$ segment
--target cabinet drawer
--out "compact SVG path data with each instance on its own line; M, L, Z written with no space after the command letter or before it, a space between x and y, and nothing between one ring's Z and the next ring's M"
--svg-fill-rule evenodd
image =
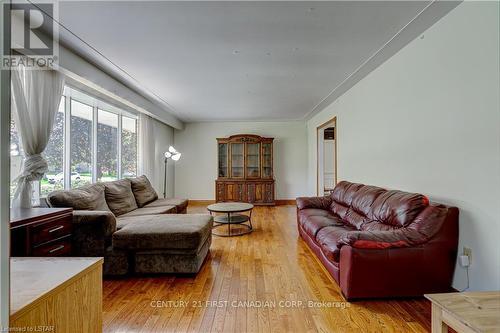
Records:
M66 219L62 219L45 223L32 227L30 231L30 236L32 241L32 245L36 246L43 243L66 236L71 234L71 217Z
M71 243L68 237L64 239L59 240L35 247L32 252L32 256L39 256L44 257L69 255L71 252Z

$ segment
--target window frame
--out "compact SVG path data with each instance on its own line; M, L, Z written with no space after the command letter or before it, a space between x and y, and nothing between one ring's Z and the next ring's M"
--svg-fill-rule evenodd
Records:
M63 161L64 189L71 189L71 113L72 115L71 104L72 100L92 107L92 138L91 157L92 183L97 183L97 165L98 115L99 109L118 115L117 142L117 148L118 152L117 157L117 179L123 179L122 172L122 116L134 119L136 122L136 133L139 138L139 117L137 113L126 111L89 94L76 89L70 85L66 85L62 97L65 103L64 114L64 131L63 138L64 152ZM138 172L139 162L139 141L137 138L136 143L137 156L136 165L136 173Z

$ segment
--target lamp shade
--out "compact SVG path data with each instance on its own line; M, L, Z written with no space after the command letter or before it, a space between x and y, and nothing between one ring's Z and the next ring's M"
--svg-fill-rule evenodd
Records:
M177 153L172 155L172 160L177 161L180 159L181 155L181 153L177 152Z
M173 146L169 146L168 151L164 153L164 155L166 159L172 159L173 161L177 161L180 159L181 155L181 153L176 150Z

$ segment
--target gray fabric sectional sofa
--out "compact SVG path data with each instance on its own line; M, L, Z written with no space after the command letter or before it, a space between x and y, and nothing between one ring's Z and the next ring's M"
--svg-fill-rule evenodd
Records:
M188 201L174 198L160 199L145 175L140 177L93 184L70 190L54 191L47 196L47 204L51 207L73 207L73 256L104 256L104 275L124 275L130 273L197 273L209 251L211 240L211 229L214 221L210 215L196 214L186 214Z

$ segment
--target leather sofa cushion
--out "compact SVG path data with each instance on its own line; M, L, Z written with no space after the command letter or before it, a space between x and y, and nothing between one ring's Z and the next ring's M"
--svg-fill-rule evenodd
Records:
M188 205L188 200L184 199L176 198L160 198L144 206L148 208L151 207L171 206L175 206L177 209L177 214L186 210Z
M365 185L359 184L342 181L336 185L331 195L332 202L329 209L342 219L344 219L348 211L354 197L354 196L359 189Z
M67 190L59 190L51 192L47 197L48 204L52 207L70 207L76 210L88 210L109 211L110 209L107 204L105 198L105 190L103 184L98 183L80 187L75 189Z
M387 191L378 187L365 185L358 189L354 194L352 198L351 205L348 210L344 217L344 221L356 229L360 230L364 224L370 220L368 216L374 202L381 194Z
M110 210L117 216L127 213L134 210L138 208L134 195L131 188L131 183L129 179L123 179L115 181L103 183L105 188L105 193L106 201L108 205Z
M406 192L395 190L391 190L383 193L375 200L369 213L369 218L385 224L400 227L408 226L429 204L429 200L424 196L420 194Z
M299 222L306 233L314 240L319 230L323 228L328 226L343 225L342 220L331 213L327 211L319 209L306 209L299 211Z
M340 248L341 244L339 242L342 237L347 233L351 232L355 230L347 226L327 226L318 231L316 236L316 240L326 258L327 258L331 261L338 263L340 256Z
M212 216L204 214L165 214L148 216L148 223L129 223L113 234L113 247L138 251L150 250L171 249L198 250L210 236L213 224L213 220Z
M321 209L325 210L329 210L329 208L332 202L332 200L331 196L324 196L322 197L298 197L296 200L297 208L300 210L311 208Z
M376 232L381 231L387 231L394 230L400 228L397 226L391 225L376 221L368 221L367 223L363 224L359 230L364 231Z
M143 175L135 178L129 178L131 183L131 188L135 198L138 207L140 208L149 203L159 198L147 177Z
M369 215L373 204L376 199L382 194L386 192L385 189L373 186L364 185L356 192L352 200L351 204L351 208L358 213L365 216Z

